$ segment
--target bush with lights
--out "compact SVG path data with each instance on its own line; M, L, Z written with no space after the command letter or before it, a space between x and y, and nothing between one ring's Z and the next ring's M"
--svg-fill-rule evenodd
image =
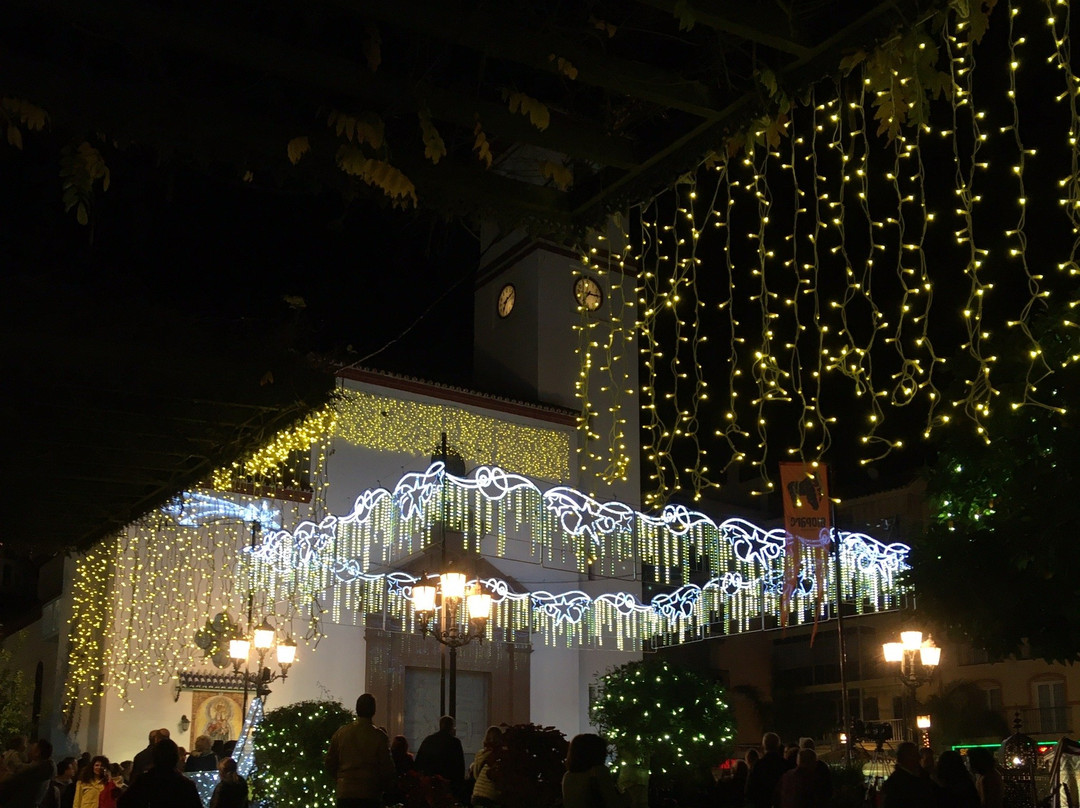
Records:
M665 791L677 783L687 785L707 782L711 767L723 760L733 748L734 720L723 686L714 678L670 663L660 657L653 656L625 664L598 678L599 694L589 710L592 721L617 751L620 765L649 768L651 792Z
M516 808L546 808L560 803L562 778L564 773L568 743L564 734L554 727L531 724L503 725L501 744L491 753L489 776L500 793L502 804Z
M252 776L252 787L255 801L281 808L332 808L336 803L335 784L325 771L324 764L330 738L338 728L355 720L355 715L338 702L320 701L304 701L285 706L267 713L259 725L254 737L256 768Z

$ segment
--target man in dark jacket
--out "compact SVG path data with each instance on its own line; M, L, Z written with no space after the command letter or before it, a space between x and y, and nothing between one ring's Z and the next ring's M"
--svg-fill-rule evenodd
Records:
M881 808L920 808L933 804L935 797L934 788L929 779L921 776L920 768L920 756L918 747L913 742L903 742L897 746L895 768L882 787Z
M179 756L178 746L172 740L165 738L157 742L152 749L152 766L140 776L119 798L116 808L200 808L204 808L194 783L177 771Z
M753 808L772 808L779 805L779 786L781 778L787 770L793 767L784 758L781 751L781 739L776 733L768 732L763 735L762 744L764 753L752 769L747 781L747 798Z
M456 722L452 716L447 715L440 718L439 731L426 737L421 744L416 755L415 762L416 769L425 774L442 776L450 782L453 794L461 800L463 793L465 765L462 744L456 736Z
M131 774L129 786L135 782L139 776L149 769L152 765L153 748L161 738L159 731L156 729L149 732L148 746L136 754L132 762Z

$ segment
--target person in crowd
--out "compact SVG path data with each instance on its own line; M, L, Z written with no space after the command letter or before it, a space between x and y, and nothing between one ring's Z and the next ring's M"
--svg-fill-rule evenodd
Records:
M962 756L954 750L945 750L938 759L934 777L939 787L938 808L980 808L979 796L973 780L964 763Z
M20 769L6 778L0 785L0 804L7 808L37 808L46 794L49 784L55 773L52 758L52 745L48 740L40 739L29 745L27 752L27 763Z
M773 808L778 805L778 789L781 777L790 767L781 753L781 738L775 732L766 732L762 739L763 754L751 769L747 782L747 798L752 808Z
M74 780L76 772L76 759L72 757L66 757L57 765L56 774L49 782L45 794L40 803L40 808L61 808L65 792Z
M933 779L935 768L935 755L933 749L929 747L922 747L920 750L920 767L922 776L928 779Z
M607 746L603 738L595 733L578 734L570 741L566 762L567 770L563 777L562 784L563 808L626 808L629 804L628 797L619 791L606 766Z
M742 808L745 804L746 783L749 773L749 767L745 760L736 760L731 770L730 776L721 778L716 784L716 803L723 808Z
M133 762L132 760L121 761L120 767L123 779L126 787L126 785L130 784L132 774Z
M132 770L128 782L131 786L152 764L152 755L153 749L156 744L161 738L160 731L156 729L149 732L147 747L136 754L132 762Z
M223 757L234 757L235 748L237 744L237 740L229 740L224 742L223 747Z
M201 771L212 771L218 768L218 761L213 751L211 738L207 735L201 735L195 738L194 751L189 754L184 765L184 772Z
M74 808L99 808L102 794L109 779L109 761L106 757L99 755L93 757L85 767L80 770L75 785L73 804Z
M9 776L18 772L28 764L27 755L28 739L26 735L17 734L9 737L5 746L1 761L5 776Z
M177 770L179 758L178 747L171 739L163 738L153 746L152 765L121 795L116 808L203 808L202 802L194 783Z
M122 789L126 787L126 782L121 764L114 762L110 764L110 781L118 788Z
M464 776L465 768L463 748L460 741L456 736L456 727L454 717L447 715L440 718L438 731L426 737L419 747L415 760L416 769L424 774L441 776L450 782L452 794L460 800L463 796Z
M745 752L744 760L748 768L748 772L752 770L756 764L760 759L760 754L757 749L751 748Z
M499 805L500 792L490 776L490 769L491 757L494 752L501 744L503 732L498 726L490 726L486 731L482 748L477 752L469 770L469 777L474 783L470 802L472 806L484 806L489 808Z
M1004 798L1004 787L1001 775L997 768L993 754L989 749L981 748L974 748L969 751L969 760L971 768L976 776L976 786L981 808L1003 808Z
M238 774L236 761L231 757L222 759L218 765L219 781L212 795L208 808L249 808L247 782Z
M832 797L833 788L832 785L832 775L830 767L822 760L816 758L815 773L815 789L820 798L823 799L826 805ZM816 755L815 743L813 739L808 737L800 738L800 749L807 749L814 750Z
M224 750L225 744L222 739L215 739L212 744L212 750L218 760L224 759L226 757L230 755L226 755Z
M388 737L383 730L374 726L372 719L376 711L376 700L370 693L359 696L356 703L357 720L338 729L331 739L325 762L326 770L336 781L337 808L379 808L383 792L392 788L396 778L396 770L390 753Z
M397 774L400 776L405 774L415 768L414 756L409 750L409 746L407 738L401 734L393 738L390 743L390 750Z
M178 746L178 754L177 771L181 772L185 771L186 762L189 756L188 751L182 746Z
M789 744L784 747L783 756L788 765L789 769L794 768L797 764L798 753L800 748L798 744Z
M919 748L912 742L906 741L899 744L896 751L896 764L893 772L886 780L882 787L882 794L881 808L923 808L934 805L935 797L934 789L930 781L921 775Z
M814 749L801 748L796 757L796 766L783 774L780 783L780 808L826 808L829 799L824 793L824 784L817 771L818 758Z

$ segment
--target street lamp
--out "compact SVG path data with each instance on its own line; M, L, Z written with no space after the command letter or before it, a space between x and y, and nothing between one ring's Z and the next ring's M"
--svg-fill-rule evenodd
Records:
M296 660L296 643L289 637L276 644L275 656L279 668L279 672L272 672L265 664L268 652L275 647L276 631L264 617L262 624L255 628L250 640L242 636L238 636L230 641L229 646L234 673L243 677L245 691L244 708L246 713L248 689L254 689L258 697L264 698L270 694L269 684L275 681L286 679L290 667ZM248 663L250 651L252 644L257 652L258 665L254 674L249 670ZM245 667L241 674L241 666Z
M436 641L449 648L449 705L448 714L456 717L457 649L475 640L483 641L491 611L492 597L476 582L469 588L465 573L447 571L438 576L438 585L424 584L413 587L413 605L417 615L420 629L424 636L432 636Z
M932 725L930 715L918 715L916 718L916 725L921 734L921 745L928 748L931 746L930 741L930 736L929 732Z
M922 631L905 631L900 634L900 642L887 642L882 645L885 663L899 663L898 677L908 690L905 719L908 730L916 730L914 737L918 737L918 727L913 727L912 722L915 717L916 691L921 684L930 681L940 661L941 649L935 645L929 636L924 641Z

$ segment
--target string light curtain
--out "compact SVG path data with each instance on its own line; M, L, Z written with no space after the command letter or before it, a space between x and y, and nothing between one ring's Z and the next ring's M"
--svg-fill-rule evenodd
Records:
M954 5L869 52L845 55L840 76L790 99L763 75L762 94L774 108L665 192L638 207L624 235L638 245L627 263L637 266L643 360L642 399L648 505L661 505L673 496L696 498L720 484L732 464L748 464L769 492L777 460L823 460L838 452L855 464L870 464L944 427L976 430L988 442L987 417L993 406L1061 413L1066 405L1051 398L1049 382L1064 369L1048 362L1032 324L1059 299L1075 305L1080 243L1080 164L1077 78L1071 48L1073 22L1069 0L1014 0ZM1014 391L1002 374L1015 360L1026 369ZM597 374L596 361L586 353L582 374ZM1070 320L1055 327L1075 342ZM1010 328L1023 333L1024 341L1004 339Z

